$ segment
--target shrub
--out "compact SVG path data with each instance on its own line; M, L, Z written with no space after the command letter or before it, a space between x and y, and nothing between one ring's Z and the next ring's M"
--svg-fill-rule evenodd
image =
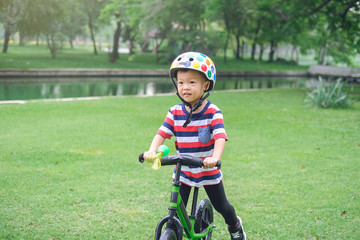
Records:
M319 81L317 87L313 91L309 93L305 101L311 104L316 107L323 108L349 108L351 105L349 100L348 93L345 92L344 87L344 83L341 78L338 79L334 82L328 82L324 81L320 76Z

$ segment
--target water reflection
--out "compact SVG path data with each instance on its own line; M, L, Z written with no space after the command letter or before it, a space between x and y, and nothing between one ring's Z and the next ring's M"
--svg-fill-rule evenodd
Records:
M15 79L0 79L0 101L9 100L26 100L37 99L60 98L88 97L105 96L124 96L128 95L147 96L151 96L162 93L171 93L175 91L172 82L166 77L164 78L83 78L78 79L70 78L59 78L43 79L27 78L25 82ZM304 87L308 88L316 85L316 80L296 77L298 78L266 78L232 78L222 79L216 82L215 90L250 89L258 88L262 89L267 88L295 88Z

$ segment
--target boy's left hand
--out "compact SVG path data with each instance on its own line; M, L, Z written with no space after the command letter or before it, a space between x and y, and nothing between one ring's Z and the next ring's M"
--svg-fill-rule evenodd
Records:
M218 159L213 157L207 157L206 159L205 157L204 164L204 169L212 168L215 167L218 161Z

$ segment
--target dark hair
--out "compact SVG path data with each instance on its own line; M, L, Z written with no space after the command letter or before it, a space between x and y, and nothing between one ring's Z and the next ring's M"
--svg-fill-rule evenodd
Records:
M177 80L177 76L178 72L180 72L185 73L190 71L188 70L192 70L200 73L204 79L205 81L209 81L209 80L204 73L201 72L193 69L183 68L181 68L177 70L174 72L174 76L175 76Z

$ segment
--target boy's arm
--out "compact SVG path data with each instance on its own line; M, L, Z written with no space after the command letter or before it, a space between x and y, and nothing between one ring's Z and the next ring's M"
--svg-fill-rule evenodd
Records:
M214 150L212 157L209 157L205 158L204 163L204 168L206 169L215 167L217 162L220 160L224 150L225 146L226 139L224 138L220 138L216 140L215 139Z
M148 151L144 153L144 156L145 160L148 156L152 156L156 155L157 148L161 145L164 144L165 140L166 139L162 136L158 134L156 134L154 138Z

